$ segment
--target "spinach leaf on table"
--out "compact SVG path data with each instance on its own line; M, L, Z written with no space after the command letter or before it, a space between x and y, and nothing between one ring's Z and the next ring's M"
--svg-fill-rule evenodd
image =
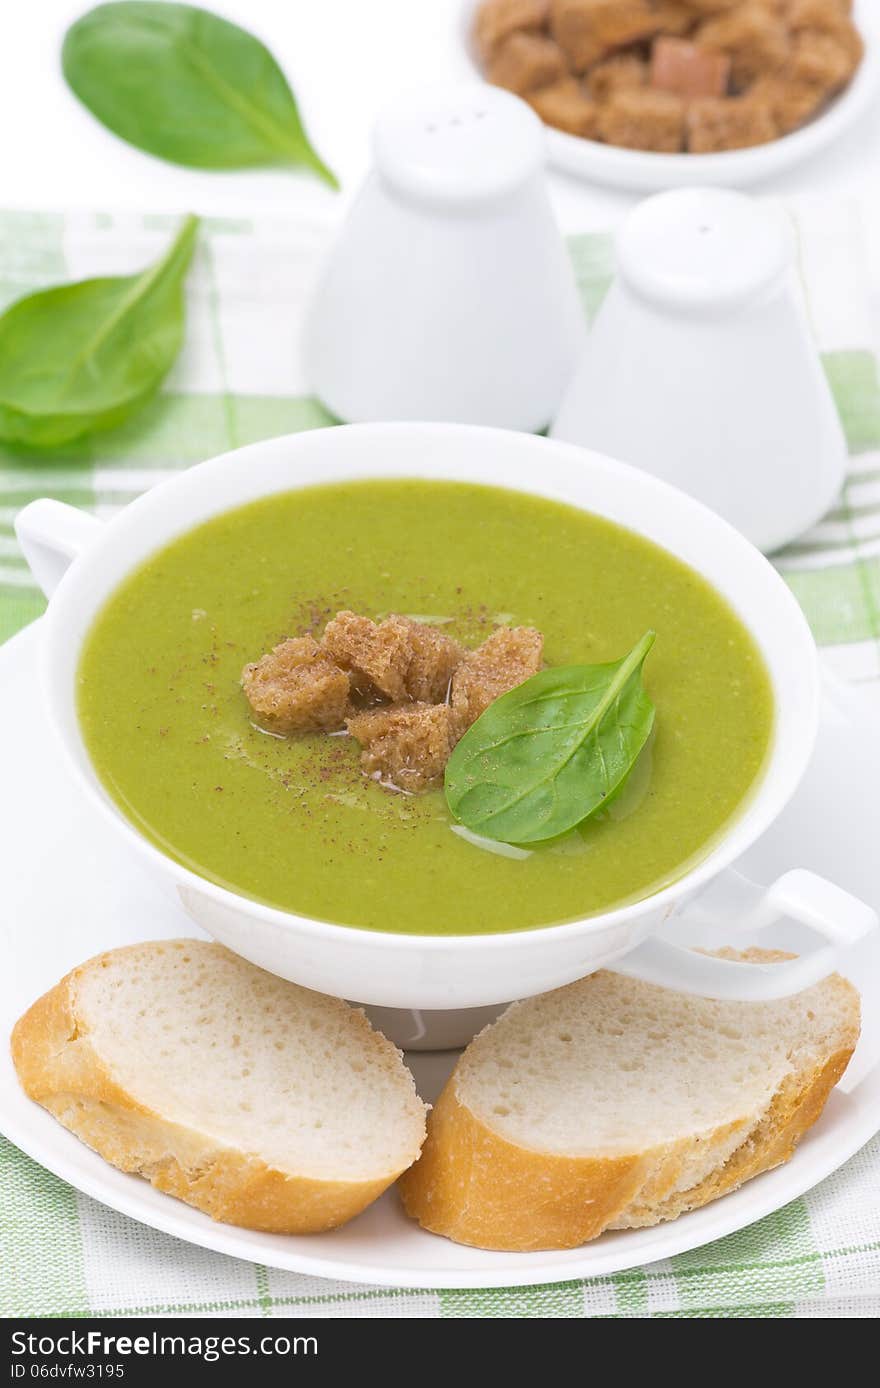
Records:
M62 66L66 80L79 99L107 128L140 149L176 164L210 170L229 170L273 166L306 167L336 188L337 180L311 145L303 126L295 99L281 68L264 44L248 31L199 7L153 0L119 0L95 7L72 25L63 41Z
M554 668L542 671L493 702L457 743L446 767L445 784L447 802L455 820L484 837L518 845L545 841L571 830L607 803L622 785L652 731L655 709L641 682L642 667L655 635L648 631L623 659L608 664Z
M191 215L185 220L168 251L156 262L136 275L89 279L37 292L16 301L0 318L0 441L36 448L51 448L123 422L153 395L175 360L181 346L185 322L183 287L194 245L199 220Z

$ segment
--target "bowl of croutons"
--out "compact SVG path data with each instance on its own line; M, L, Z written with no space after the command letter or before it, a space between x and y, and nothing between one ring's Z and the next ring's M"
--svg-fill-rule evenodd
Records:
M468 56L486 80L526 100L547 126L549 159L556 167L607 184L644 192L687 183L749 184L788 168L831 143L867 110L880 86L880 21L870 0L469 0L463 15Z

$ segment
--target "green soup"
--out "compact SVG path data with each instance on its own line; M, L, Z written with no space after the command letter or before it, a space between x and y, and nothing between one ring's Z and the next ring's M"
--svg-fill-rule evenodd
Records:
M173 858L202 876L273 906L357 927L428 934L466 934L527 929L588 915L649 895L677 878L708 850L750 792L767 755L774 715L768 674L750 636L723 599L692 570L643 538L580 510L510 491L463 484L405 480L323 485L271 497L219 516L176 540L142 564L107 601L86 641L79 671L79 713L88 749L106 789L138 829ZM470 646L481 642L496 623L535 625L545 633L548 664L592 664L620 658L649 627L658 633L643 676L657 711L654 734L617 800L565 839L510 858L458 837L440 790L412 797L383 789L360 774L357 743L345 736L278 739L254 728L239 682L242 666L289 635L315 630L343 606L377 617L394 611L437 621Z

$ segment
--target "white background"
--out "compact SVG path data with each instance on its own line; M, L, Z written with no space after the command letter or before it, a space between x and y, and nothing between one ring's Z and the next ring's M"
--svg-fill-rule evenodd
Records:
M88 0L2 0L0 7L0 206L31 208L99 208L291 215L304 206L342 209L345 204L310 179L286 173L209 174L172 167L128 147L99 126L67 90L60 73L59 50L66 26L89 6ZM378 109L400 89L468 75L461 44L464 0L204 0L208 7L250 28L267 42L290 78L316 146L343 181L347 199L367 168L369 128ZM812 192L835 194L870 190L880 171L880 113L876 110L829 151L773 183L773 192L788 196ZM612 226L630 200L553 174L552 191L560 219L568 231Z

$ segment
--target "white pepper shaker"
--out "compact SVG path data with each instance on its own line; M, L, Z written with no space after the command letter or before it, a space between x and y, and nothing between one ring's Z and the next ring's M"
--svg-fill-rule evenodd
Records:
M707 188L676 190L647 199L630 214L617 241L617 276L598 314L578 368L551 431L554 437L607 453L665 479L711 506L767 553L796 538L822 517L838 493L844 478L847 445L811 330L795 265L793 234L783 209L736 192Z
M544 137L541 123L525 103L503 91L479 84L427 90L401 98L379 118L373 134L374 167L353 205L319 283L306 324L305 361L314 391L331 412L348 423L383 419L449 421L535 431L548 426L576 364L584 329L573 271L544 187Z

